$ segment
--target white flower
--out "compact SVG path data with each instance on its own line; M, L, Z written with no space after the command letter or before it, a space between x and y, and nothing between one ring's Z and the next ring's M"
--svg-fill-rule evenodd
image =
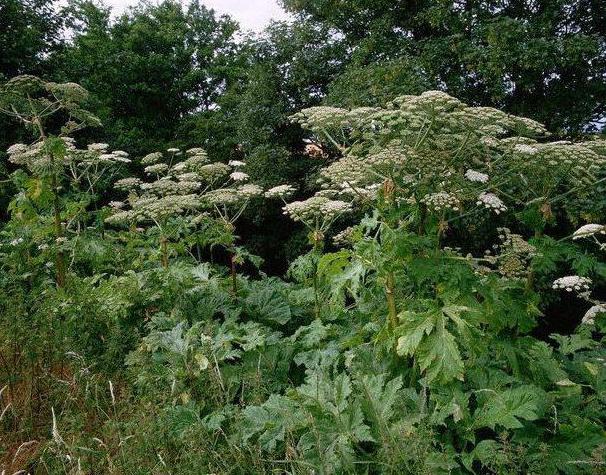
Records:
M195 147L187 150L186 153L188 155L197 155L202 154L202 155L206 153L204 149L199 147Z
M185 172L187 173L182 173L177 175L176 178L180 181L187 181L194 182L199 180L200 178L198 174L194 172Z
M589 285L593 282L588 278L575 275L558 278L554 281L552 287L554 289L562 289L570 292L574 291L581 292L589 290Z
M237 188L237 193L246 199L252 198L263 194L263 190L260 186L253 184L247 184L241 186Z
M466 178L470 181L475 182L484 183L488 182L489 178L490 177L486 174L470 169L468 169L465 174L465 178Z
M573 233L572 239L575 240L583 238L592 236L596 234L606 234L606 226L598 224L587 224L582 226Z
M165 172L169 169L168 165L164 163L159 163L151 165L150 165L144 168L145 173L150 174L157 174Z
M104 151L108 149L109 147L109 145L105 143L92 143L94 144L89 144L87 148L91 151Z
M243 172L242 172L237 171L230 174L230 178L235 181L244 181L248 180L249 176L249 175Z
M220 189L212 190L203 195L203 199L207 202L212 205L230 205L238 203L240 200L236 189L232 188L222 188Z
M507 208L500 198L492 193L483 192L479 195L478 200L476 203L483 206L488 209L491 209L495 214L499 214L507 210Z
M441 191L442 192L433 193L425 195L420 201L428 206L427 207L436 211L439 211L443 209L451 209L455 211L460 211L460 202L458 198L452 194L447 192Z
M118 151L114 151L113 154L118 157L126 158L130 155L126 152L121 150L116 150Z
M595 317L599 314L606 313L606 304L597 304L588 309L582 319L582 324L591 325L595 324Z
M295 188L288 184L282 184L284 185L279 185L269 189L265 192L264 196L267 198L286 198L290 196L295 192Z
M131 160L128 158L121 156L114 155L114 161L124 163L131 163Z
M148 154L141 159L141 164L144 165L151 165L157 163L162 160L163 156L161 152L155 152Z
M49 247L49 245L45 243L41 243L43 244L38 245L38 250L43 251L48 249Z
M116 181L114 185L115 188L126 191L130 191L137 188L141 185L141 180L134 177L129 177L131 178L126 178Z
M7 154L11 155L25 153L28 149L27 145L20 143L16 143L18 144L11 145L7 150Z
M322 220L324 224L331 224L329 222L341 214L352 210L351 204L340 200L334 200L321 196L316 195L304 201L297 201L290 203L283 207L284 213L288 215L295 221L310 222L318 219Z
M121 201L110 201L109 204L110 207L116 209L120 209L124 207L125 205L125 203Z
M337 246L344 246L350 243L353 238L354 228L350 226L338 233L333 237L333 243Z
M538 149L527 144L516 144L514 147L514 151L521 154L529 155L533 155L537 153Z
M169 153L176 153L180 151L180 149L178 148L168 148L167 151Z
M223 178L231 172L231 167L223 163L219 162L215 162L196 167L195 166L195 171L205 180L211 182L215 180ZM190 165L189 161L190 162L198 156L194 156L187 160L188 166ZM205 157L204 160L208 160Z
M17 246L22 243L23 243L24 239L22 238L18 238L13 240L9 243L13 246Z
M112 153L103 153L98 156L98 161L106 163L110 163L117 159L117 157ZM83 163L83 164L87 164L91 162L85 162L87 163Z
M320 205L320 212L324 214L326 217L335 216L351 211L352 207L350 203L340 200L330 200Z
M238 160L230 160L228 163L229 166L231 166L235 168L243 167L247 164L246 163Z

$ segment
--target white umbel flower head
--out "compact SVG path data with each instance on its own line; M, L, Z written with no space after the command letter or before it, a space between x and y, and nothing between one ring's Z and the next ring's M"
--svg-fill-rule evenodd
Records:
M243 172L237 171L230 173L230 178L235 181L246 181L249 179L249 175Z
M537 153L538 149L527 144L518 144L514 146L514 151L520 154L527 155L533 155Z
M287 184L282 184L284 185L279 185L269 189L265 192L264 196L271 199L274 198L286 198L290 196L295 192L295 188L291 185Z
M155 163L157 164L150 165L144 168L145 173L150 175L153 174L158 174L166 172L169 168L167 164L163 163Z
M594 305L589 309L587 311L583 317L581 323L587 325L594 325L596 316L602 313L606 313L606 304L598 304Z
M180 151L180 149L178 148L168 148L167 151L169 153L176 153Z
M141 164L146 165L151 165L159 162L162 160L163 156L161 152L155 152L148 154L141 159Z
M573 275L559 278L554 281L552 287L554 289L562 289L568 292L584 292L589 290L589 286L592 282L590 278Z
M27 152L28 148L27 145L21 143L17 143L10 146L7 150L7 154L10 155L21 154Z
M237 192L239 196L243 197L245 199L249 199L263 195L263 190L260 186L253 184L246 184L237 188Z
M206 153L204 149L199 147L195 147L187 150L186 153L188 155L193 155L204 154Z
M456 196L452 194L447 192L441 191L442 192L433 193L425 195L421 200L428 208L438 211L449 209L455 211L459 211L461 206L459 200Z
M484 192L480 194L476 203L488 209L493 211L497 215L507 210L506 206L501 199L492 193Z
M131 191L139 187L142 183L140 179L133 177L121 179L115 182L114 187L117 189L127 191Z
M290 203L283 207L284 214L289 215L293 220L302 222L313 221L321 218L324 222L328 222L342 214L352 210L351 204L340 200L334 200L321 196L314 196L304 201L297 201Z
M583 238L592 236L598 234L606 234L606 225L595 224L591 223L592 224L587 224L582 226L573 233L572 239L575 240Z
M465 178L470 181L475 182L483 183L487 183L489 179L489 175L470 169L468 169L465 174Z
M237 160L230 160L228 163L228 165L233 167L236 168L244 167L246 164L245 162Z
M87 146L88 150L93 151L97 151L102 152L108 149L110 146L106 143L92 143Z

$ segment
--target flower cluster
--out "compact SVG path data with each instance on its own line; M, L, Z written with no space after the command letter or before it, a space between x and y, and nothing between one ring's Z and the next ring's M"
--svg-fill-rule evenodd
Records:
M151 165L147 166L144 170L146 174L151 175L159 175L164 173L168 171L169 167L168 164L164 163L158 163Z
M500 251L496 257L499 273L505 277L512 278L521 278L528 274L528 267L530 259L536 255L536 248L523 239L521 235L512 232L507 228L497 228L501 244L493 246Z
M568 292L572 292L573 290L577 292L584 292L588 290L590 285L592 282L590 278L573 275L559 278L554 281L552 287L554 289L562 289Z
M246 181L249 179L249 175L243 172L239 171L233 171L229 176L232 180L237 182Z
M171 156L165 160L165 155L161 152L150 153L141 159L142 164L147 165L144 169L147 175L156 176L156 181L144 182L137 178L132 177L119 180L114 184L115 188L129 193L128 202L130 209L126 209L126 203L114 202L109 206L115 211L106 221L110 223L144 222L151 221L157 223L169 217L197 210L210 200L204 200L196 193L202 187L202 183L212 180L220 174L215 170L221 170L220 175L225 177L232 168L224 164L210 164L205 152L200 148L189 149L186 153L187 157L183 160L171 165L175 157L184 155L179 149L171 148L166 151ZM247 193L237 190L240 195Z
M133 191L141 186L142 182L139 178L133 177L124 178L119 180L114 183L114 187L119 190L126 191Z
M582 226L576 230L573 234L572 239L577 240L582 238L589 237L593 236L597 234L602 234L602 235L606 234L606 226L604 225L590 223Z
M461 208L461 204L459 199L454 195L444 191L433 193L424 196L421 200L429 209L436 211L448 210L459 211Z
M198 209L202 205L197 194L190 194L188 195L173 195L156 198L142 197L130 200L131 210L119 211L106 218L106 222L110 224L126 224L134 222L159 221L169 217L181 214L184 212Z
M285 214L290 216L295 221L300 221L310 227L321 231L325 231L334 219L343 214L351 211L352 207L350 203L339 200L332 200L328 198L320 196L315 196L303 201L297 201L286 204L283 209Z
M472 182L487 183L489 180L489 176L486 174L470 169L468 169L465 173L465 175L464 175L466 179Z
M269 189L263 194L267 198L280 198L285 199L291 196L296 190L292 185L285 184L279 185Z
M78 181L85 174L93 173L98 174L103 172L109 167L130 163L127 152L121 151L108 152L109 144L95 143L88 145L86 149L77 149L74 138L68 137L62 137L66 152L61 159L53 159L46 148L43 141L36 142L30 145L19 143L10 146L7 150L10 162L28 168L32 173L41 174L51 173L53 163L57 172L67 166L72 170L71 176Z
M333 236L333 242L336 246L343 247L347 245L351 244L354 236L355 228L350 226Z
M141 160L141 164L144 165L152 165L162 161L164 155L160 152L154 152L144 156Z
M588 325L592 325L595 323L595 319L599 314L606 313L606 304L596 304L589 308L582 318L582 324Z
M219 180L224 179L230 174L232 170L231 167L223 163L217 162L202 165L194 171L198 172L202 179L209 183L213 183ZM188 169L190 168L190 164L188 164ZM195 156L191 158L195 158Z
M482 206L492 211L497 215L507 210L506 206L501 199L492 193L486 192L482 192L478 197L476 204Z

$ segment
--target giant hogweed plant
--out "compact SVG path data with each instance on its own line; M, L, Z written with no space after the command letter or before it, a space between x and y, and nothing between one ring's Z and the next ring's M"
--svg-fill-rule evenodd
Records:
M572 388L590 401L603 397L602 379L604 372L598 344L587 336L586 324L571 338L589 352L581 358L591 358L589 373L575 381L567 371L566 353L554 353L550 346L528 336L541 314L539 295L532 290L533 262L541 253L524 238L524 234L541 237L548 222L564 212L573 223L598 215L600 203L579 211L603 178L606 164L600 140L583 143L548 142L548 134L540 124L492 109L470 107L443 93L431 92L416 96L404 96L393 101L386 109L368 108L349 110L323 107L307 109L293 117L305 127L337 157L320 173L323 190L308 201L311 216L314 202L327 196L347 197L354 206L370 212L359 225L336 236L340 242L349 241L349 249L322 256L319 263L333 299L325 311L357 315L359 311L386 315L384 326L375 336L388 354L395 353L410 387L420 387L427 406L441 414L440 424L451 425L460 464L470 469L476 459L486 466L497 463L486 454L507 451L508 439L521 450L547 450L556 459L567 463L565 470L572 473L585 463L575 457L591 456L591 450L580 450L568 431L587 430L596 436L592 448L599 446L603 407L583 413L582 422L570 411L563 422L561 413L570 410L567 399ZM463 232L473 235L471 220L491 228L498 241L479 257L447 246L450 237ZM554 281L554 288L587 292L588 277L571 276ZM540 431L546 447L525 445L527 432ZM478 443L478 434L487 427L499 437ZM602 307L592 307L583 321L594 323ZM383 288L384 301L377 300L376 288ZM553 337L572 345L566 337ZM519 228L520 233L512 232L507 226ZM539 217L529 222L529 213ZM586 387L586 376L593 381Z
M389 248L389 233L395 229L434 239L438 248L449 230L455 231L472 218L481 223L493 221L497 225L526 215L538 206L542 219L532 224L533 232L541 233L546 219L552 219L558 205L578 222L582 216L574 207L590 196L606 171L606 161L601 140L580 143L558 142L537 142L549 136L543 126L531 120L513 116L491 108L470 107L443 93L433 91L417 96L398 97L385 108L364 108L349 110L327 107L319 107L303 110L292 118L314 133L316 139L337 151L338 159L321 171L319 181L323 188L316 196L334 195L349 196L363 208L375 204L374 197L378 194L376 219L377 239L385 241L383 249ZM533 253L519 235L511 233L503 226L499 233L504 241L498 248L508 256L475 259L477 263L509 262L511 269L521 262L514 263L513 255ZM389 265L375 266L383 278L392 331L397 321L394 294L394 272ZM583 216L590 216L599 210L586 209ZM386 262L401 263L388 256Z
M205 470L215 473L584 473L603 470L606 379L603 304L591 291L605 274L593 251L603 251L604 224L586 223L568 238L549 237L550 224L565 218L579 224L600 218L600 200L589 200L605 171L601 141L553 144L541 124L491 109L469 107L443 93L399 97L383 109L312 108L295 116L311 133L331 162L320 173L322 190L310 200L288 202L295 189L287 184L265 191L266 199L284 199L284 212L310 229L311 258L297 259L290 272L304 284L289 284L275 278L256 280L241 277L235 289L235 265L229 279L209 265L182 260L169 264L171 249L184 249L198 229L220 223L214 240L238 255L234 228L250 202L264 193L249 183L240 163L210 163L202 149L149 154L140 161L149 180L132 176L115 183L126 199L112 203L108 224L129 226L128 242L145 226L155 238L162 265L138 273L128 269L71 280L69 292L44 293L32 306L38 316L64 314L80 351L118 366L130 348L127 362L134 385L132 399L122 399L112 383L106 384L106 405L85 388L86 398L97 401L92 419L68 408L83 406L62 386L67 404L52 408L51 440L39 458L52 471L131 472ZM93 196L126 157L99 143L79 152L68 138L47 139L55 155L32 153L27 145L13 147L10 159L26 167L30 185L21 173L14 176L21 190L12 220L40 216L47 229L31 221L32 242L16 238L17 224L3 228L14 239L5 246L26 256L18 272L48 260L36 246L39 233L56 241L52 200L58 193L61 231L75 236L88 220L87 207L73 205L73 196ZM559 294L578 295L592 305L575 332L541 341L534 336L546 298L556 301ZM337 252L327 252L326 235L335 232L342 215L360 222L334 235ZM55 183L36 167L60 159ZM17 311L37 326L32 312L19 308L19 295L3 311ZM95 426L94 434L66 436L69 427ZM554 276L561 261L571 266L578 275ZM10 295L12 275L2 275L2 295ZM0 398L1 421L15 412ZM91 374L83 356L79 378Z
M527 239L539 229L529 225L525 212L536 205L515 197L520 176L518 164L527 148L511 153L511 142L527 143L547 134L539 124L492 110L470 108L443 94L432 93L393 102L401 105L383 110L311 109L298 115L336 157L320 174L329 185L314 198L289 206L287 198L294 190L286 184L265 192L268 198L284 198L285 212L309 226L316 262L296 261L291 274L316 274L314 320L294 304L307 301L305 288L285 287L279 293L276 282L247 287L243 304L234 306L216 284L205 283L188 294L195 301L151 322L149 335L130 361L144 384L160 384L162 394L183 407L197 408L202 429L214 443L241 454L250 450L265 469L297 473L586 473L603 469L604 439L604 316L598 300L572 335L552 335L549 343L531 336L540 321L543 294L527 283L532 270L546 268L544 251ZM594 168L585 167L586 184L582 187L577 179L558 185L567 202L550 201L552 219L563 210L572 217L601 172L604 160L587 148ZM336 234L340 250L323 254L325 235L343 212L365 214L359 224ZM554 290L591 297L589 276L567 276L553 281ZM474 255L478 246L470 245L468 253L456 247L457 234L476 236L478 226L490 230L479 246L492 239L490 251ZM582 225L571 237L601 246L602 224ZM336 214L319 211L322 203L339 201ZM505 151L495 152L494 141L503 141ZM274 321L266 321L271 309L279 309ZM599 278L599 265L585 266ZM284 356L297 368L284 369ZM378 122L380 118L394 120L386 126Z
M208 224L209 217L224 231L215 234L214 244L222 244L229 249L231 257L232 290L236 291L236 265L239 259L238 249L235 245L235 225L246 209L251 200L262 195L263 190L255 184L246 184L249 175L239 169L245 166L244 162L232 161L228 164L217 162L211 163L203 149L194 147L184 153L174 147L165 153L159 152L150 153L141 159L145 174L154 181L145 182L135 176L121 179L114 184L116 188L128 193L126 201L114 201L109 204L114 211L105 221L110 224L125 225L136 231L138 225L151 226L158 231L161 263L164 268L168 268L170 251L169 246L171 239L178 243L186 234L193 234L200 225Z
M109 152L107 144L91 144L85 149L78 148L72 135L85 127L101 125L99 120L83 108L88 96L87 90L74 83L62 84L44 81L34 76L19 76L0 86L0 111L21 122L34 137L34 142L27 144L14 144L7 151L10 162L20 168L12 175L19 192L10 204L11 218L9 225L16 236L11 242L17 249L25 252L30 259L33 246L36 253L54 253L55 280L58 287L65 287L68 268L66 257L69 239L80 235L90 223L89 213L91 204L98 210L99 192L121 165L130 162L126 153L121 151Z

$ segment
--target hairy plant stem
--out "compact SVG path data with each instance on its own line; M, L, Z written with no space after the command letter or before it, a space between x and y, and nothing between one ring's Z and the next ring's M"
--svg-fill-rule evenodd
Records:
M66 284L66 270L65 255L60 247L63 236L63 230L61 222L61 206L60 201L58 180L55 165L56 162L54 154L47 152L47 156L50 162L52 171L51 180L51 186L53 193L53 206L54 228L56 243L55 255L56 277L56 284L58 288L63 288ZM35 122L37 126L41 139L46 143L47 137L41 122L40 118L35 118Z
M235 296L237 293L237 284L236 261L236 255L234 249L230 250L230 270L231 278L232 292Z
M169 265L168 246L168 241L167 239L163 234L160 238L161 260L162 267L167 270Z
M318 274L318 269L319 259L321 255L323 246L323 235L320 231L315 231L312 235L313 248L314 262L313 279L314 299L314 315L316 319L320 319L321 309L320 288Z
M525 284L526 291L530 292L530 291L534 290L535 278L535 274L534 269L530 268L526 279L526 286ZM534 238L539 239L543 237L543 230L541 229L535 229L535 231Z
M388 323L390 331L394 331L397 325L397 309L395 299L395 276L393 271L388 271L386 276L385 289L388 311Z

